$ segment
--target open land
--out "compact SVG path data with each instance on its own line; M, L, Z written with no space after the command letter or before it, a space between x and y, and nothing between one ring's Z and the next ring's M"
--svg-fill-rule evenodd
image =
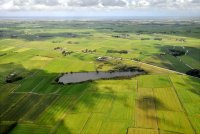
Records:
M200 134L200 78L187 75L185 73L193 69L200 70L200 21L163 21L161 20L153 21L132 20L122 21L21 21L2 20L0 23L0 128L0 133L23 134L72 134L126 134ZM64 85L54 82L61 74L79 72L90 72L109 71L115 69L123 69L130 66L134 66L144 70L148 73L134 77L102 80L97 80ZM17 76L12 82L12 76Z

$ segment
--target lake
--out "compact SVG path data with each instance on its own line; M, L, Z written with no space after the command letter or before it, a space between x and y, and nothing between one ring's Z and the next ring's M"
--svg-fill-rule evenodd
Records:
M104 79L113 78L124 77L128 77L135 76L140 74L144 74L144 72L139 71L135 71L133 72L97 72L99 73L95 72L79 72L71 73L67 73L60 77L58 81L60 83L66 84L71 83L76 83L92 80Z

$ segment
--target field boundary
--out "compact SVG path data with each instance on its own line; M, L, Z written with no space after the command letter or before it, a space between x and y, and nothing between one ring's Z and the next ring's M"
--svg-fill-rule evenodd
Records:
M196 134L196 131L190 119L189 120L189 116L184 106L183 105L179 96L173 83L170 76L168 76L173 87L173 89L174 89L180 104L183 110L184 114L185 114L188 121L189 121L190 125L193 130L194 134Z

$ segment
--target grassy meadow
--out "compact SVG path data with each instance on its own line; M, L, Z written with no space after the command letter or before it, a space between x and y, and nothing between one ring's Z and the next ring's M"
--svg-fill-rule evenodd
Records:
M0 21L0 134L6 133L13 134L122 134L200 134L200 79L183 74L192 69L200 69L200 22L184 21L149 21L145 22L141 21L74 21L5 21ZM74 84L64 85L57 84L53 81L62 73L69 72L107 71L119 64L132 65L146 70L148 74L126 79L121 79L99 80ZM23 77L23 79L12 83L5 83L6 78L10 73L15 73ZM188 52L183 55L175 57L167 53L170 48L182 50ZM64 56L60 50L55 50L56 46L68 51L74 51L71 54ZM127 50L128 53L108 53L107 50ZM103 56L112 57L109 61L97 61L96 59ZM96 52L83 52L84 49L91 50L96 50Z

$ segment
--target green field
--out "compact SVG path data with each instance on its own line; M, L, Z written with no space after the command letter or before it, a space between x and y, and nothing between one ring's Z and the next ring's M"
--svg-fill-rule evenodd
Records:
M0 134L6 133L17 134L79 134L172 134L200 134L200 79L183 74L192 69L200 69L200 22L180 21L176 22L172 21L159 21L143 23L139 21L117 21L115 22L103 21L9 21L0 21ZM119 79L99 80L74 84L64 85L57 84L54 81L61 73L70 72L107 71L120 64L140 67L149 73L147 74L125 79ZM188 50L187 54L176 57L166 53L168 49L173 48ZM15 73L23 77L23 79L12 83L5 83L6 78L10 73ZM61 51L54 49L59 46L67 51L73 51L72 54L64 56ZM128 54L112 53L107 53L107 50L127 50ZM112 57L107 61L97 61L96 59L103 56ZM91 50L97 50L93 53L85 53L81 51L86 49ZM185 39L184 43L176 39ZM162 40L155 40L155 38L162 38ZM149 38L143 41L142 38Z

